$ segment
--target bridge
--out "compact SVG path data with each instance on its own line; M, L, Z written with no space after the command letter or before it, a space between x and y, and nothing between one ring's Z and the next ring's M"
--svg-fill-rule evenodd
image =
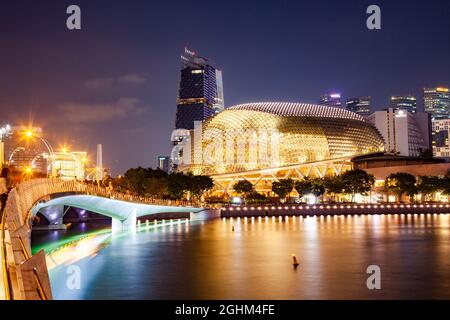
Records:
M140 197L116 192L91 184L80 183L74 180L46 179L34 179L21 183L10 191L5 209L2 214L0 224L0 255L1 259L0 270L0 300L45 300L52 299L51 287L45 259L45 252L42 250L33 256L31 252L30 236L32 227L32 220L39 211L49 220L50 224L61 224L65 212L63 208L67 206L80 208L101 214L112 218L113 232L135 228L137 218L155 214L175 212L199 212L204 210L200 203L181 201L162 200L145 197Z

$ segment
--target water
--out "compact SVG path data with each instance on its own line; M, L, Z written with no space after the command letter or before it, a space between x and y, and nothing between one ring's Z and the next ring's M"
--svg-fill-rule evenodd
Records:
M80 250L89 254L72 263L81 269L81 290L69 290L66 283L71 275L67 273L67 266L60 266L50 271L53 293L56 299L389 299L450 298L450 215L393 215L388 216L319 217L299 218L261 220L221 219L147 229L124 235L101 234L104 247L89 251L98 244L85 246ZM366 268L370 265L381 266L381 290L369 291L366 285ZM43 239L46 234L36 233L33 237L33 244ZM296 270L292 265L292 254L296 255L300 265Z

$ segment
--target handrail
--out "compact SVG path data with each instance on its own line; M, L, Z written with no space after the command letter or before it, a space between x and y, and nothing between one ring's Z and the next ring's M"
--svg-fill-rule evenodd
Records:
M1 260L2 265L3 277L5 296L5 300L11 300L10 283L9 273L8 270L6 252L6 248L5 227L6 212L6 208L5 206L2 213L2 217L0 222L0 226L1 230L0 229L2 240L1 246L1 250L2 262Z

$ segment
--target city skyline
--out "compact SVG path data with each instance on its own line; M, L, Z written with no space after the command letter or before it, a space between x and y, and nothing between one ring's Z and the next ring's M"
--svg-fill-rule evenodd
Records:
M127 4L127 12L123 18L125 1L111 4L104 8L97 3L78 1L83 13L83 30L71 32L65 28L65 8L69 2L63 1L59 4L39 3L6 4L0 20L1 37L10 45L2 51L1 66L7 76L0 81L0 106L3 123L26 124L31 117L34 125L42 127L49 140L59 143L63 141L94 154L97 142L104 145L105 161L115 174L138 165L156 167L156 156L170 152L170 133L174 127L179 67L179 56L185 46L194 49L218 64L223 71L226 106L262 101L285 101L317 103L318 96L335 88L346 98L354 96L372 96L373 111L388 107L393 94L411 94L417 97L419 111L422 107L422 91L424 87L449 86L450 61L446 57L450 43L441 43L442 50L426 50L437 37L448 38L450 22L444 16L450 7L448 3L441 1L413 3L379 1L383 14L383 29L371 32L365 28L367 2L336 4L328 0L314 4L278 3L260 4L259 10L236 10L237 4L226 5L201 3L195 8L178 3L185 15L171 15L167 4L152 5L141 3ZM206 21L190 19L196 13L213 10L218 15L214 17L205 17ZM332 43L332 50L317 50L323 37ZM413 51L405 53L402 47L409 43L418 44ZM217 27L206 30L201 25L207 21ZM347 49L354 43L360 44L357 48ZM254 7L247 3L243 7L249 9ZM310 12L320 12L322 16L315 15ZM43 15L34 15L38 9ZM413 21L407 25L401 21ZM188 21L191 27L184 27Z

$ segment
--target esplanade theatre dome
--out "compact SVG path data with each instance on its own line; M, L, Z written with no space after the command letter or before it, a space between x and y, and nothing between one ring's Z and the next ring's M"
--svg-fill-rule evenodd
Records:
M384 147L383 138L374 126L365 121L363 117L344 109L317 105L298 103L264 102L243 104L231 107L204 122L202 126L201 139L197 139L198 143L194 150L194 163L201 166L196 166L203 174L219 174L259 170L354 156L374 152L383 151Z

